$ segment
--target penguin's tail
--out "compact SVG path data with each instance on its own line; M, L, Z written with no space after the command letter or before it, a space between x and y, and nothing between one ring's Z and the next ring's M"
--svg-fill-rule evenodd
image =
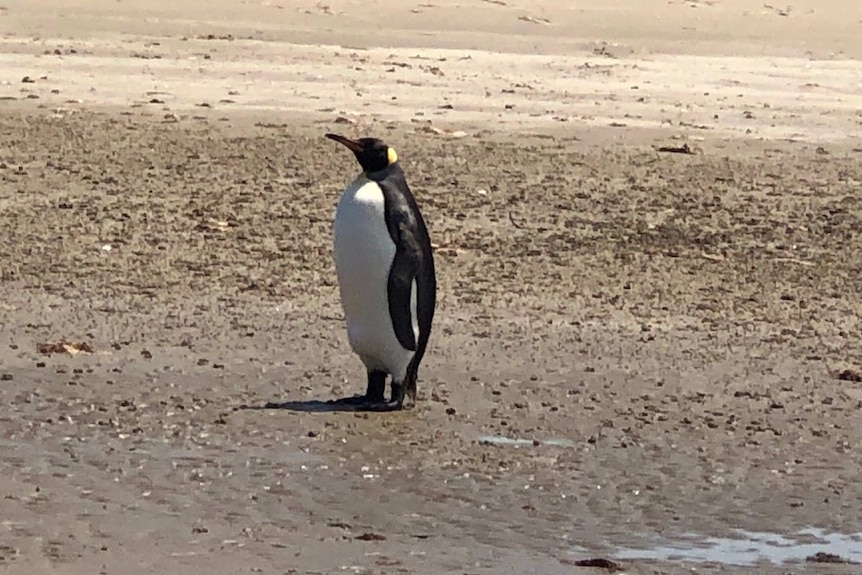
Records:
M404 387L405 397L409 399L412 405L415 405L416 401L417 387L417 375L416 370L410 368L404 382Z

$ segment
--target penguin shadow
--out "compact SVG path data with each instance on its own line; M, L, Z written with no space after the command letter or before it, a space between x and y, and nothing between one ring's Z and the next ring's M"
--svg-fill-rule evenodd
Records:
M346 398L326 401L320 400L285 401L281 402L270 401L262 405L241 405L235 410L282 410L306 413L349 412L383 412L402 411L387 404L371 404L355 401L355 396ZM402 410L409 411L413 406L405 404Z
M283 402L270 401L261 406L246 406L245 409L262 410L284 410L296 412L311 413L342 412L350 412L361 411L360 406L341 403L334 400L325 401L321 400L311 400L295 401L281 401Z

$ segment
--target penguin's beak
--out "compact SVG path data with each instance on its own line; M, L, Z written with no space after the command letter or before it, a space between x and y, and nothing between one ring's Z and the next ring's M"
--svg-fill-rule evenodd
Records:
M362 145L359 143L351 140L342 136L330 133L328 133L324 136L327 138L335 141L342 144L355 153L361 153L363 149Z

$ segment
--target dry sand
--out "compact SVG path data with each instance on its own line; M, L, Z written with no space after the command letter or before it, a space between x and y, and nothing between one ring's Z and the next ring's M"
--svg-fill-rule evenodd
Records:
M740 0L539 2L485 1L220 2L0 0L0 571L21 574L264 573L597 573L573 562L697 535L723 537L742 529L789 535L809 526L846 534L862 532L862 326L862 63L862 4L835 0L773 5ZM327 131L383 136L397 149L438 245L440 307L414 410L385 415L319 412L317 401L362 391L363 368L347 347L332 267L329 230L338 191L357 169L351 157L320 136ZM810 563L735 565L729 552L708 563L642 558L618 560L627 573L857 573L858 565ZM825 549L851 558L857 541ZM79 346L40 351L40 345L63 340ZM659 146L686 147L692 154L660 153Z

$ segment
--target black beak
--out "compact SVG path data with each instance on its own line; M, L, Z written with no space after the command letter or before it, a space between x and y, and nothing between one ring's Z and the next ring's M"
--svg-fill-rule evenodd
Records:
M324 136L327 138L335 141L342 144L355 153L361 153L363 150L363 146L359 143L339 135L328 133Z

